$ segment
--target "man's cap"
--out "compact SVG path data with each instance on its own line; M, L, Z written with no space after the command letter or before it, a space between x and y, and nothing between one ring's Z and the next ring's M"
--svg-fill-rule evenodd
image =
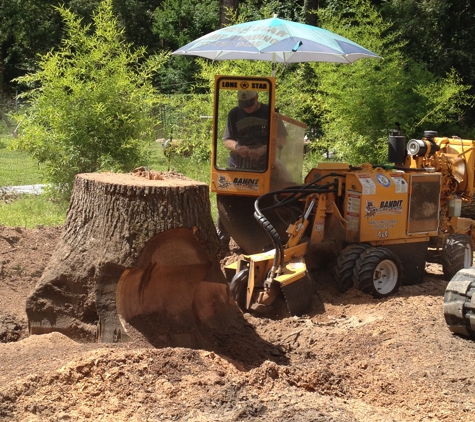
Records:
M239 106L243 108L247 108L252 106L254 104L255 100L253 100L257 97L257 93L256 91L246 90L242 90L238 91L238 98Z
M246 90L241 90L239 91L238 92L238 100L241 101L245 101L256 97L257 93L256 91Z

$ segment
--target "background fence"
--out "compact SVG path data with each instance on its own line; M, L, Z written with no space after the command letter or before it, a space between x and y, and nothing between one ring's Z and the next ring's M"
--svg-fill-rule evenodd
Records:
M42 179L42 175L41 168L29 154L25 152L10 150L9 148L14 138L3 119L0 122L0 187L8 186L27 185L41 183Z
M15 101L4 97L0 99L0 188L15 186L34 185L43 183L43 173L44 167L38 164L28 153L10 149L11 144L15 140L11 130L16 128L10 119L11 127L7 124L4 116L8 116L9 112L14 111L18 106ZM173 169L181 172L187 164L180 155L183 149L187 150L187 146L179 145L178 150L174 150L169 154L164 154L164 146L170 138L184 137L187 144L193 144L189 133L184 134L180 128L190 129L190 124L182 124L185 119L181 113L177 112L178 107L169 106L161 107L157 116L158 125L155 129L157 139L146 144L147 158L146 162L136 164L146 166L158 171L165 171ZM190 178L196 176L192 174Z

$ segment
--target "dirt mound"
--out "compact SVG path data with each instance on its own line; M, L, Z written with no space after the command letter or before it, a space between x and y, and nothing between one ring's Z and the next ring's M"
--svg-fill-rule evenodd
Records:
M4 314L6 315L0 315L0 342L5 343L18 341L22 336L25 326L25 322L23 319L19 319L14 315Z
M61 419L74 420L112 418L119 421L132 420L169 420L198 421L219 420L224 421L253 420L264 416L271 420L352 421L354 413L346 403L333 403L331 398L318 396L297 386L294 372L270 362L265 362L259 367L247 372L240 371L233 365L212 352L177 348L130 350L106 348L93 351L72 360L54 372L31 375L17 380L2 391L1 396L0 415L13 420L18 415L45 420ZM60 346L67 347L71 346L59 338L54 338ZM19 402L24 410L19 415L17 411ZM288 391L288 397L282 397L282 391Z
M128 344L80 344L58 333L26 337L25 299L39 278L59 237L61 228L40 228L29 230L0 227L0 328L7 326L15 334L19 322L23 329L19 341L0 344L0 419L11 421L95 420L232 421L280 420L293 421L472 421L475 410L475 370L472 363L475 355L475 342L452 335L445 325L442 308L443 296L447 283L438 264L427 265L424 283L413 286L403 286L397 295L380 301L353 289L342 295L333 290L328 274L319 274L318 294L325 306L325 314L315 308L308 316L287 318L281 320L259 319L246 314L247 325L244 330L236 331L231 327L225 336L216 340L226 346L227 353L220 354L208 351L182 348L155 348L139 339ZM259 344L251 342L251 338L260 338Z

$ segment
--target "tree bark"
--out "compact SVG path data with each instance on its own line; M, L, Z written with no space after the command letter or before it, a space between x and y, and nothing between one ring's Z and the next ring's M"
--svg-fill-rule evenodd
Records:
M228 13L231 11L237 11L238 9L239 4L239 0L221 0L220 3L220 28L222 28L230 23L228 17Z
M39 334L57 331L81 341L117 342L129 341L139 334L156 346L206 347L213 337L213 331L224 329L241 317L231 297L217 257L219 243L211 216L208 185L174 174L152 174L163 180L153 180L135 175L104 173L93 173L76 175L69 209L61 240L36 288L26 301L30 334Z
M304 0L304 5L303 10L305 19L305 23L309 25L316 26L318 25L318 21L317 16L315 12L319 9L319 0Z

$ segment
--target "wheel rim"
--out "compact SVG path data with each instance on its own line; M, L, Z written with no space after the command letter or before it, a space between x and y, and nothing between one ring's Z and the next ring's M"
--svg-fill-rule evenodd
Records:
M373 275L373 283L376 291L382 295L388 294L392 292L396 285L398 280L398 270L396 265L393 261L389 260L382 260L376 268Z
M468 243L465 247L464 254L464 268L469 268L472 266L473 260L473 254L472 249Z

